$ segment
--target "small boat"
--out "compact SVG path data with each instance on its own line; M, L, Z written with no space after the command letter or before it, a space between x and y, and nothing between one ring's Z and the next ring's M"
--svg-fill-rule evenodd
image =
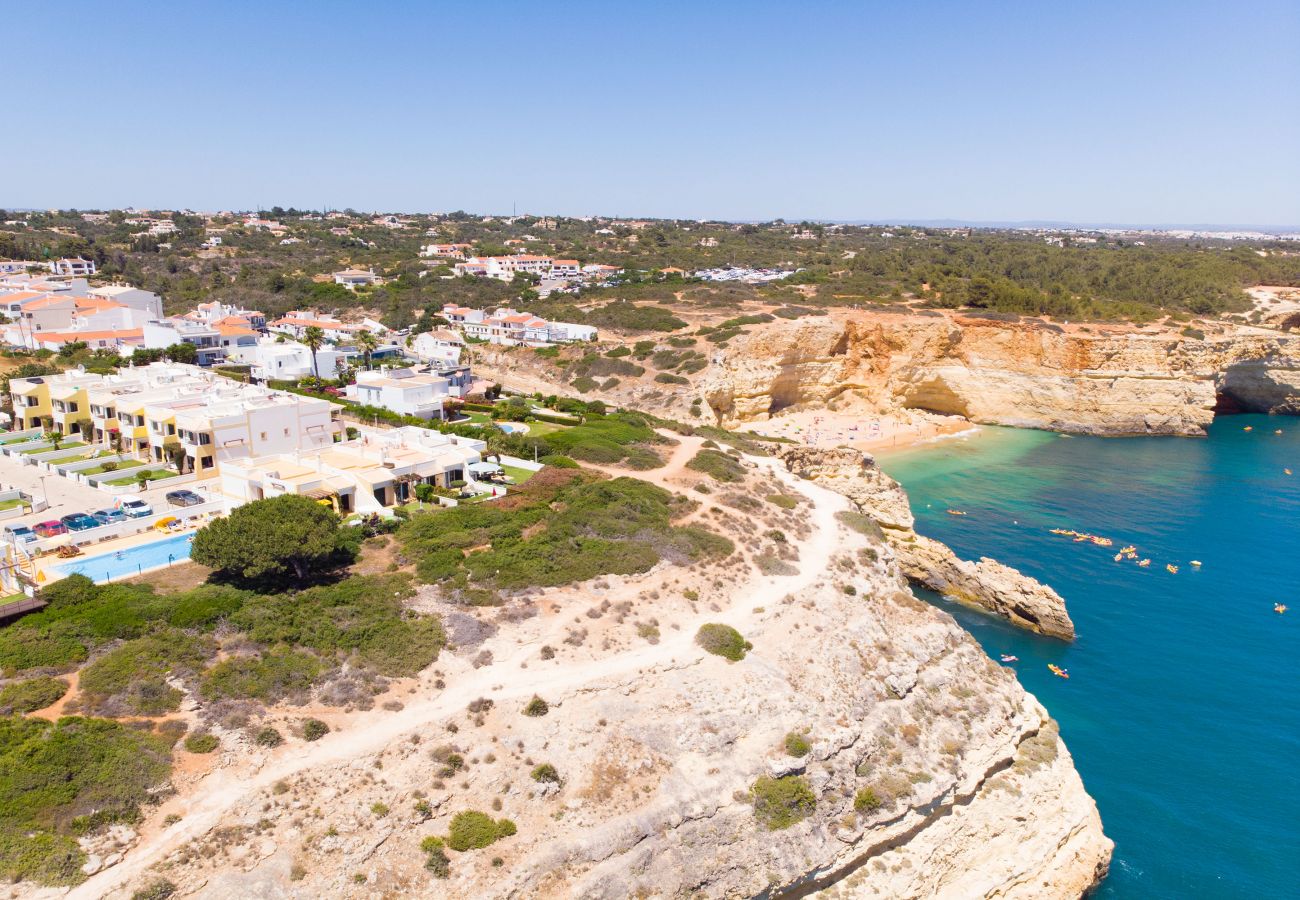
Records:
M1148 559L1143 559L1138 562L1138 566L1144 568L1149 566L1151 561L1148 557Z
M1276 429L1274 433L1278 435L1284 434L1283 433L1282 429Z
M1284 468L1284 474L1290 476L1288 475L1292 475L1292 470L1288 468Z
M1171 564L1167 564L1166 567L1167 571L1172 574L1177 574L1179 570L1178 566Z
M1201 561L1197 560L1191 560L1190 565L1199 569L1202 565Z
M1066 679L1070 678L1068 671L1059 667L1054 664L1048 664L1048 667L1051 672L1058 677Z
M1019 661L1017 656L1007 654L1003 654L1000 658L1002 663L1010 663Z
M1128 555L1136 553L1136 548L1134 545L1130 545L1119 550L1121 554Z
M963 511L952 509L951 508L946 510L947 514L955 516L965 516L968 514Z
M1251 432L1254 428L1251 426L1244 426L1243 431L1247 432Z
M1124 554L1121 552L1115 554L1113 558L1115 562L1119 562L1123 560Z
M1286 612L1288 608L1286 605L1282 604L1275 603L1274 609L1275 613L1282 614Z

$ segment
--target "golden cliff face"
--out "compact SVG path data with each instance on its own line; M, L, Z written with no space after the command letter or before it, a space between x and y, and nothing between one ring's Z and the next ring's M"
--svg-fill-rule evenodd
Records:
M1229 394L1243 410L1294 413L1300 408L1300 341L1285 337L1245 336L1210 342L1171 336L1069 334L1050 326L959 318L857 314L774 324L735 340L701 383L701 391L720 422L727 425L766 418L788 407L804 405L869 412L916 408L963 416L975 422L1100 434L1201 434L1212 419L1219 393Z

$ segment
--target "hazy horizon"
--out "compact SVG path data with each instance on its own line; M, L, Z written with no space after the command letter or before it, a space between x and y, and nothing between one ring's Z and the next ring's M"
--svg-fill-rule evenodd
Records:
M761 220L1017 223L1226 223L1215 227L1287 230L1300 225L1300 170L1290 149L1300 143L1300 9L1282 0L1232 8L1209 2L1102 3L1066 8L1020 5L995 12L955 4L771 3L613 7L585 2L472 11L447 4L389 3L359 13L349 4L325 2L304 8L237 2L217 8L123 6L106 17L95 3L54 0L10 9L7 29L15 45L42 46L57 22L59 65L15 67L16 96L33 99L26 139L8 142L8 207L253 209L270 205L393 210L526 209L536 214Z

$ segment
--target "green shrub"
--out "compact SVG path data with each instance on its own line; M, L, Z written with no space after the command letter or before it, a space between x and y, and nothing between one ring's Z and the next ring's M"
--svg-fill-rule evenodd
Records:
M555 767L549 763L544 763L535 767L530 774L533 780L540 783L554 783L559 784L561 780Z
M507 819L495 821L489 816L477 811L467 810L456 814L451 821L446 845L458 852L486 848L501 838L515 834L516 830L514 823Z
M215 735L205 732L196 732L187 736L184 742L184 747L187 752L198 754L204 754L212 752L218 748L219 740Z
M716 450L702 449L686 464L687 468L707 474L716 481L727 483L733 483L743 480L745 473L744 467L735 458Z
M555 454L550 454L540 457L539 461L546 465L552 466L558 468L572 469L579 468L579 464L574 460L566 456Z
M882 802L871 787L867 787L859 790L855 796L854 801L854 810L860 813L869 813L878 809L882 806Z
M147 716L156 716L178 708L183 693L166 682L167 675L175 673L191 674L199 671L214 649L210 640L190 636L176 629L167 629L154 634L128 641L83 669L79 683L81 698L89 711L111 714L131 713Z
M174 895L177 889L175 884L165 879L160 879L154 881L145 887L133 892L131 900L166 900Z
M0 718L0 874L11 880L30 880L49 885L74 885L85 878L80 869L85 857L75 837L115 822L134 822L151 791L166 781L170 772L170 748L165 738L103 719L68 717L55 721L11 716Z
M390 810L387 804L377 801L371 805L370 810L373 815L380 818L385 817L389 814Z
M256 699L270 704L290 696L304 694L324 670L324 664L315 656L307 652L278 647L255 656L231 657L212 666L203 677L200 690L207 699Z
M725 658L732 661L738 661L744 659L746 652L752 648L752 644L744 639L740 633L730 626L718 623L710 623L700 626L695 639L696 643L708 652Z
M570 383L573 388L581 393L587 393L597 388L598 384L594 379L588 376L579 376Z
M850 510L836 512L836 519L852 530L856 531L878 541L883 540L883 533L877 522L870 516Z
M661 372L655 376L654 381L658 383L679 385L690 384L689 379L671 373Z
M0 715L24 714L48 707L63 697L68 688L68 683L64 680L48 676L41 676L9 684L0 689Z
M794 509L799 503L799 498L791 495L783 494L772 494L767 496L766 500L782 509L789 510Z
M805 734L800 732L789 732L784 739L784 745L787 753L792 756L797 757L804 757L810 752L811 746Z
M816 798L806 779L801 776L788 775L778 778L763 775L751 787L750 796L756 818L769 830L778 830L787 828L808 817L815 810Z
M628 347L620 345L606 352L604 356L611 358L625 357L631 354L632 351Z
M330 728L327 723L315 718L309 718L304 720L301 727L301 731L303 739L309 742L318 740L330 732Z
M445 879L450 876L450 860L443 848L440 846L430 849L424 866L434 878Z
M271 748L277 747L283 743L283 738L278 730L270 726L266 726L259 730L254 737L254 742L259 746Z
M523 710L523 715L531 717L541 717L546 715L549 711L549 707L545 700L535 694Z

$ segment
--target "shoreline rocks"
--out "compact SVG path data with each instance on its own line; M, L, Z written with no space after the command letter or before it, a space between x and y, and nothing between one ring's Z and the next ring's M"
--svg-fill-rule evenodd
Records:
M898 560L901 571L911 581L947 597L998 616L1019 627L1062 640L1073 640L1076 635L1063 598L1052 588L987 556L975 562L960 559L950 548L940 542L917 534L905 491L896 481L881 470L870 455L845 447L826 450L799 445L778 448L777 455L792 473L817 483L850 499L860 511L876 520Z

